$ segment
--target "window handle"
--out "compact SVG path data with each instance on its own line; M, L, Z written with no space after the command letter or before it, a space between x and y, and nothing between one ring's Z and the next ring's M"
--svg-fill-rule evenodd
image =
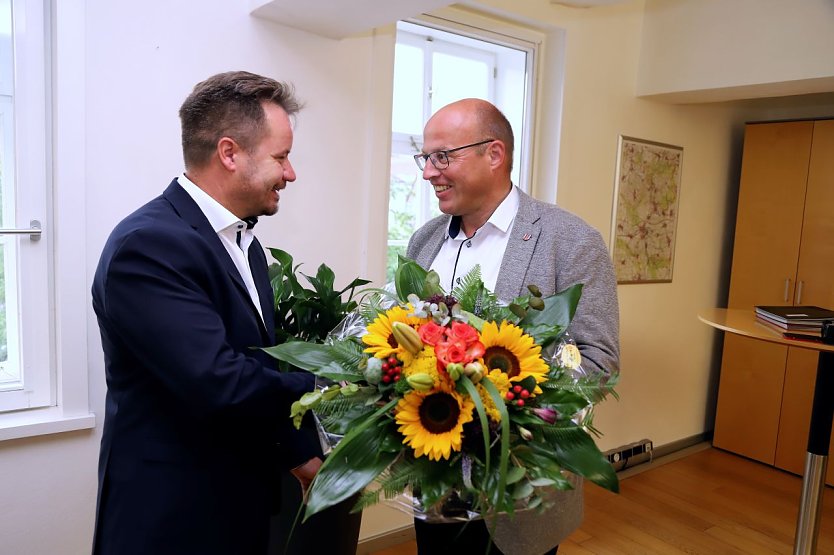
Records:
M30 228L0 228L0 236L5 235L29 235L32 241L39 241L42 233L41 224L38 220L30 220Z

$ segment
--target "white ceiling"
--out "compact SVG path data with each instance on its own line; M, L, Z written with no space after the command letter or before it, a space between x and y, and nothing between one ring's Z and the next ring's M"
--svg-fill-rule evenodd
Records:
M340 39L406 18L452 4L454 0L343 0L336 2L332 0L251 0L252 14L265 19L334 39Z
M333 39L340 39L403 19L453 4L457 0L341 0L337 2L330 0L250 0L253 15L295 28ZM549 0L551 4L579 8L587 8L625 2L629 0Z

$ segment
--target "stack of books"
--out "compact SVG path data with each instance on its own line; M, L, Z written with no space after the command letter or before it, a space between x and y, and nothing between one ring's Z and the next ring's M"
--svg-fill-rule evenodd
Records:
M755 306L757 321L781 333L784 337L794 339L805 339L820 340L822 336L822 324L827 321L834 321L834 311L816 306Z

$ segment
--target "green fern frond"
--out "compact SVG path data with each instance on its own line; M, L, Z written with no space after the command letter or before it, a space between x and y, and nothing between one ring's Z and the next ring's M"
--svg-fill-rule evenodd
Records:
M379 503L381 490L375 489L365 488L358 499L352 510L355 511L361 511Z
M483 286L480 265L476 264L468 273L461 278L456 287L452 290L451 294L460 302L462 307L466 310L472 311L475 301Z
M359 304L359 312L366 322L372 322L390 306L392 300L396 302L398 297L383 289L373 289Z
M407 487L413 484L416 472L413 463L401 458L388 468L379 481L380 485L380 489L384 492L386 500L392 498L404 492Z
M374 483L376 487L372 489L369 487L365 489L355 505L355 509L364 509L380 502L380 494L385 499L392 499L405 492L408 487L412 484L415 473L414 465L402 458L399 458L387 469L377 477Z
M507 307L502 305L500 301L494 294L484 287L482 293L480 302L482 318L489 321L499 322L506 321L516 322L519 319Z
M566 448L577 444L579 439L584 437L584 431L580 428L574 425L561 427L557 426L547 426L540 428L548 442L553 444L557 444Z
M331 344L332 352L339 357L338 361L342 366L350 368L355 368L368 357L364 352L364 346L357 341L348 340L346 341L336 341Z
M562 374L539 385L546 389L557 389L567 391L581 396L590 402L595 404L603 400L607 395L611 395L615 400L619 398L614 388L618 380L617 376L609 376L605 374L598 374L581 377L577 380L564 371Z

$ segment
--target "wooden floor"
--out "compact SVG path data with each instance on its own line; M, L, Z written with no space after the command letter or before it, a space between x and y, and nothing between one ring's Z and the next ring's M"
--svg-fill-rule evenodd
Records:
M709 447L668 463L647 463L642 465L646 470L621 478L621 491L618 496L588 483L585 488L586 512L583 525L560 546L558 555L673 554L791 554L801 487L800 477ZM834 554L834 489L825 488L818 554ZM416 544L411 541L394 547L374 552L373 555L416 555Z

